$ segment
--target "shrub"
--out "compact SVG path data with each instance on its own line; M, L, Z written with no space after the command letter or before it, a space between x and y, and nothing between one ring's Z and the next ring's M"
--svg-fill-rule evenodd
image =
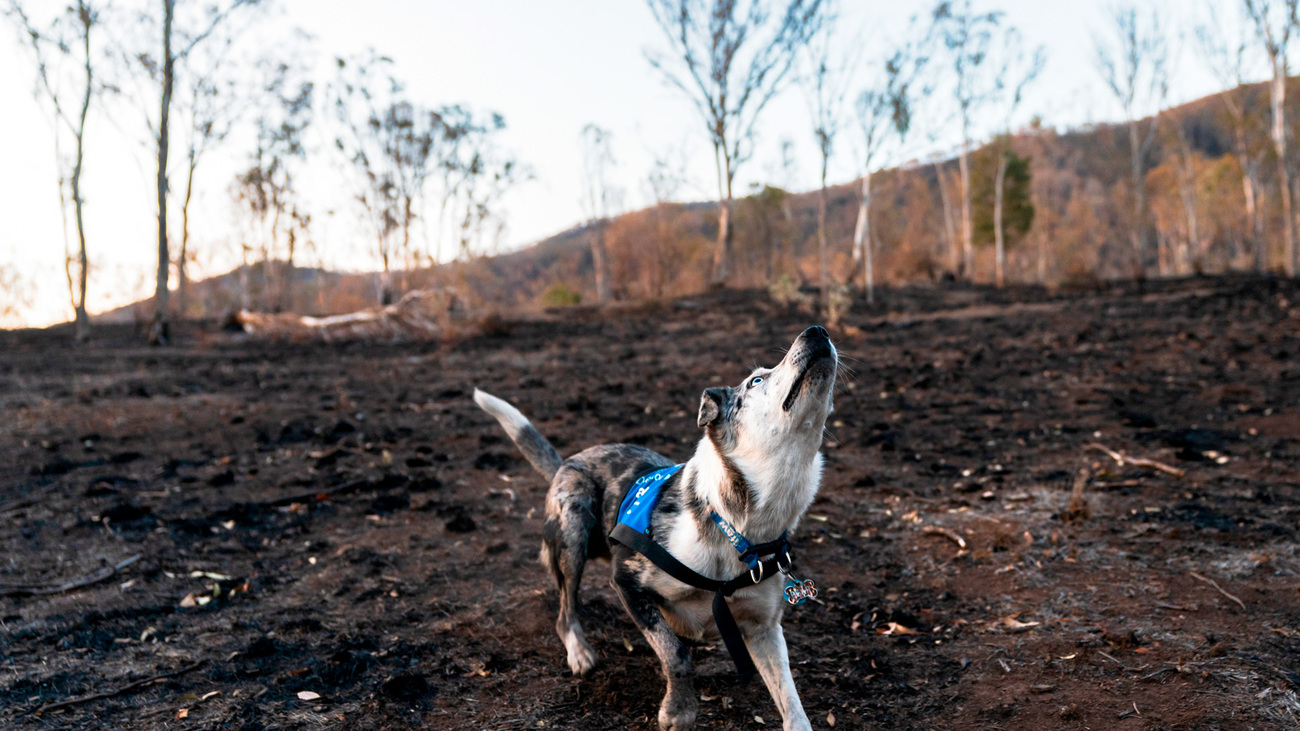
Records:
M800 291L799 283L788 273L784 273L781 277L769 286L768 291L771 298L776 302L782 305L788 306L792 304L804 305L808 303L809 297Z
M577 305L582 302L582 294L561 282L554 282L541 295L542 304L547 307L561 307Z

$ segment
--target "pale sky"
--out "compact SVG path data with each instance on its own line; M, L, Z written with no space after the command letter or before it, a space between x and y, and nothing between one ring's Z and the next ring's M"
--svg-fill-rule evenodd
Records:
M644 3L636 0L382 0L281 0L281 10L261 26L258 43L273 44L297 25L314 37L314 56L324 75L329 59L373 48L391 57L413 100L429 105L457 103L502 113L509 126L501 141L536 177L514 190L502 204L507 227L500 248L519 248L572 226L582 219L580 130L590 122L611 130L616 184L624 190L624 208L640 208L649 202L645 181L655 156L673 148L683 157L691 182L678 197L696 200L715 196L711 151L692 106L649 66L642 51L667 45ZM62 265L64 249L52 134L46 113L33 96L35 68L12 26L0 24L0 217L0 260L21 276L31 304L0 326L45 325L71 319ZM90 114L84 183L91 276L88 302L92 314L152 294L155 257L154 165L138 111L120 101ZM1100 81L1094 62L1093 37L1106 31L1109 3L1074 0L1006 0L976 4L976 8L1001 8L1031 43L1047 46L1048 65L1023 107L1020 123L1036 114L1060 128L1113 120L1120 111ZM773 101L762 121L754 159L739 171L736 189L741 194L756 181L797 189L813 188L817 164L805 96L793 87ZM229 183L238 168L247 165L248 137L245 131L210 156L199 172L191 238L200 254L195 277L228 271L238 260ZM325 136L313 140L320 148L302 186L315 208L315 232L324 266L360 270L376 267ZM860 39L864 62L875 62L915 12L926 12L933 4L875 0L843 0L838 40ZM1186 40L1170 97L1174 103L1216 91L1214 79L1198 64ZM830 178L840 182L856 178L857 129L847 120ZM952 124L934 147L915 134L905 156L924 155L953 145L956 130ZM1167 25L1189 31L1201 4L1179 0ZM786 181L779 162L782 139L794 140L798 163L794 178ZM48 16L66 4L63 0L27 0L33 15ZM922 125L944 115L940 99L920 109ZM850 97L870 79L869 71L858 72ZM182 185L174 169L173 190Z

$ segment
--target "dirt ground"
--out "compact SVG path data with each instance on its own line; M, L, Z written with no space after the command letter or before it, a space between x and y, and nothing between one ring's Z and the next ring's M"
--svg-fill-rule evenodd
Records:
M571 677L553 629L557 595L536 560L545 486L469 397L475 385L514 401L565 454L598 442L633 442L685 460L698 437L694 416L703 387L737 383L754 364L773 364L810 317L752 292L724 292L684 301L602 313L581 308L526 321L492 321L492 333L448 343L409 345L282 345L252 342L196 324L172 348L146 349L129 329L102 329L93 345L74 349L63 331L0 333L0 729L238 729L652 729L662 689L655 658L607 589L604 563L589 566L581 617L603 664L587 681ZM825 485L796 537L800 572L819 583L822 600L786 612L785 625L796 682L814 727L897 729L1297 729L1300 714L1300 284L1272 279L1234 278L1123 285L1068 293L952 287L888 291L874 310L860 303L833 334L846 364L827 438ZM761 682L737 687L725 648L697 648L702 729L780 728L780 719ZM1113 461L1091 442L1187 471L1184 477ZM81 578L93 583L55 594L39 592ZM1079 469L1088 468L1080 500L1070 501Z

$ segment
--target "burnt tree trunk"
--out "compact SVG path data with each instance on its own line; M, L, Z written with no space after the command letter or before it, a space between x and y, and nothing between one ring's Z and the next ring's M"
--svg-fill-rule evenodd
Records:
M163 21L162 88L157 144L158 167L156 180L158 212L158 262L156 278L154 317L149 336L150 343L155 345L166 344L169 340L169 289L168 285L170 262L167 230L167 194L168 190L167 165L169 146L169 120L174 81L175 60L172 50L172 32L175 0L162 0L164 16Z

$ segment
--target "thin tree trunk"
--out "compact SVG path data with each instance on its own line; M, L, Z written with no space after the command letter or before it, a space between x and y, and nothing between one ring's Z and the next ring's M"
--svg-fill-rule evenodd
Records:
M1195 176L1194 161L1191 156L1190 150L1184 142L1180 195L1183 204L1188 234L1186 244L1179 265L1179 274L1186 274L1197 268L1200 260L1200 241L1198 221L1195 200Z
M379 298L381 306L386 306L393 303L393 295L389 262L389 256L386 248L384 248L381 255L382 263L382 270L380 274L380 285Z
M177 269L178 278L177 305L179 316L183 319L187 310L187 296L188 284L187 267L189 228L188 211L192 198L194 174L197 163L195 156L191 151L189 158L185 195L181 208L182 224L182 233L180 249L178 254Z
M597 300L602 303L607 302L611 299L610 270L606 241L606 221L602 219L596 223L596 229L593 236L591 246L597 294Z
M1247 234L1250 240L1250 248L1253 259L1253 268L1258 274L1263 268L1263 242L1257 210L1255 171L1255 165L1250 156L1247 146L1244 113L1238 113L1235 119L1235 139L1239 164L1241 169L1245 211L1247 219Z
M732 206L732 174L730 156L726 153L725 142L720 146L715 144L715 161L717 168L720 197L719 208L719 225L713 263L712 282L715 286L724 284L729 276L732 242L731 218Z
M281 311L294 312L294 295L296 242L297 230L292 221L287 234L287 257L282 272Z
M88 276L88 262L83 211L83 200L80 187L81 176L83 171L85 126L92 95L93 84L90 41L90 23L83 8L83 35L85 62L86 85L78 121L74 170L71 179L71 183L79 245L79 270L77 286L78 294L75 309L74 339L82 343L90 337L90 325L86 305L86 296Z
M823 313L829 313L829 304L830 284L828 270L828 247L826 226L827 216L826 158L823 158L821 185L818 198L817 221L819 260L819 285L821 296Z
M153 344L165 344L169 339L169 293L168 282L170 266L167 232L167 163L169 147L169 118L174 79L174 59L171 46L174 8L175 0L162 0L164 16L162 70L162 90L158 134L157 200L158 204L158 264L156 281L154 322L151 328L149 340Z
M1008 155L1004 153L1000 159L996 177L994 222L995 226L995 280L997 288L1004 287L1004 259L1005 255L1004 236L1004 187L1008 164Z
M959 160L959 166L962 192L961 211L962 240L963 254L961 277L974 281L974 263L972 219L968 141L964 139Z
M1289 165L1287 160L1285 119L1286 71L1280 55L1275 53L1271 60L1274 72L1271 90L1273 125L1272 132L1277 160L1279 184L1285 222L1286 242L1286 269L1288 276L1295 277L1300 266L1300 260L1297 255L1295 223L1292 210L1292 194Z
M1131 181L1134 205L1130 233L1133 261L1133 273L1135 278L1142 279L1145 269L1145 248L1143 240L1143 228L1145 216L1145 178L1142 168L1142 156L1141 145L1138 139L1137 122L1130 119L1128 124L1131 158Z
M954 276L959 276L961 254L954 229L951 201L946 182L940 163L936 161L934 165L935 172L942 203L946 237L952 259L952 269Z
M1251 251L1253 258L1253 268L1256 273L1262 272L1264 268L1264 249L1265 243L1263 238L1256 194L1257 184L1255 179L1254 162L1244 158L1243 164L1249 167L1243 167L1243 189L1249 228L1251 236Z
M1047 280L1046 271L1047 237L1046 233L1040 225L1036 236L1038 245L1037 250L1037 269L1038 281L1040 285L1047 285Z
M873 254L870 236L871 174L869 170L863 175L860 203L854 237L854 258L863 262L864 287L866 291L868 304L874 304L874 271Z

